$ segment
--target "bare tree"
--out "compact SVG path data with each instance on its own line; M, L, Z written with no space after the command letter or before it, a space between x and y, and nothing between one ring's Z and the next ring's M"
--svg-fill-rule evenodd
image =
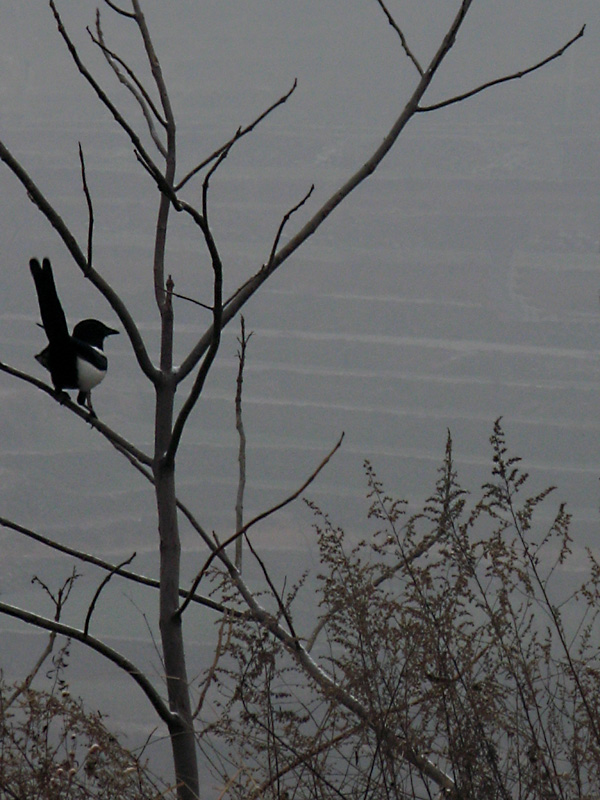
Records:
M411 118L476 95L494 84L515 80L561 56L583 33L583 28L559 49L540 62L430 106L423 101L427 90L456 41L473 0L462 0L430 62L422 66L390 10L379 2L416 74L415 86L400 114L371 156L282 244L282 236L300 207L309 203L312 188L283 216L267 257L228 298L223 295L224 264L209 212L210 188L218 170L231 151L268 116L290 99L296 84L246 126L241 126L225 143L182 174L178 168L176 118L158 57L139 0L133 0L127 9L110 0L105 4L138 34L151 75L149 86L105 40L99 11L90 36L142 112L154 150L145 145L143 136L117 107L83 61L53 0L49 2L57 27L77 69L129 139L138 162L156 188L158 205L152 271L155 300L161 324L159 361L154 364L133 315L93 262L94 211L82 154L81 169L89 215L88 238L83 247L26 170L1 141L0 156L65 244L79 270L112 306L128 336L139 367L152 386L155 394L154 452L147 453L73 403L66 402L64 407L90 424L154 486L159 536L160 574L156 583L117 565L100 564L109 574L154 585L160 595L160 631L167 690L166 701L145 671L89 632L89 622L102 587L91 605L86 622L79 628L2 603L0 612L79 641L131 674L169 730L179 799L199 798L197 745L183 631L183 613L193 605L209 606L231 619L238 618L270 638L274 646L283 647L304 676L360 726L371 731L383 760L393 752L425 779L450 795L456 791L456 778L437 762L434 739L413 744L405 726L401 735L392 716L374 716L371 702L342 681L339 669L327 670L321 659L312 654L293 622L288 603L277 593L265 569L265 579L276 604L271 610L252 592L226 550L226 545L241 537L250 527L300 494L326 464L339 443L294 495L242 525L226 542L215 542L192 511L177 499L175 464L188 420L201 394L220 347L222 330L283 263L308 239L351 192L377 169ZM200 236L211 263L212 299L207 305L213 319L177 368L174 364L174 287L165 259L167 229L173 211L187 217ZM186 592L180 585L179 514L184 515L202 539L209 555L192 588ZM216 602L196 593L201 580L213 563L220 563L229 587ZM51 387L3 363L1 370L54 396ZM201 180L201 200L198 207L186 200L184 191L192 180ZM175 400L179 388L186 394L178 411ZM6 520L6 524L26 535L35 535ZM190 376L191 388L183 389L183 381ZM92 559L89 555L71 552L77 557Z

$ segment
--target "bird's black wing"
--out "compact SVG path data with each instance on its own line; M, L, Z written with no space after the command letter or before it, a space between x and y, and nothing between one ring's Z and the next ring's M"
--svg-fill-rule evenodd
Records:
M35 283L43 326L50 344L58 344L67 342L70 338L64 312L57 293L50 262L48 258L44 258L41 266L37 259L30 259L30 269Z

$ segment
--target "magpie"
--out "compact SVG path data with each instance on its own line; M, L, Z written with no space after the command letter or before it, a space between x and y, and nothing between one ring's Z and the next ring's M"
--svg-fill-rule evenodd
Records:
M43 328L48 338L49 345L34 357L50 374L55 389L59 393L66 389L78 389L77 402L88 410L91 416L96 417L91 401L91 390L103 380L107 370L108 362L103 350L104 338L119 332L94 319L86 319L76 324L70 336L64 312L57 293L49 258L44 258L41 265L37 259L30 259L30 268L37 292Z

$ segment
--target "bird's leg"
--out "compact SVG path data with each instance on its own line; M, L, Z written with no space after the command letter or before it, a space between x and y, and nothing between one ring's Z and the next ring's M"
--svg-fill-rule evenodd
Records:
M78 394L77 399L78 404L83 406L89 411L90 417L96 419L97 417L92 405L91 398L91 392L80 391Z

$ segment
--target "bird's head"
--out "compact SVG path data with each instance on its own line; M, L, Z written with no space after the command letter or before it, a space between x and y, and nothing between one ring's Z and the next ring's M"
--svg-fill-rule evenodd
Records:
M93 319L87 319L78 323L73 330L73 337L92 346L103 349L104 339L108 336L118 334L118 331L107 326L100 321Z

